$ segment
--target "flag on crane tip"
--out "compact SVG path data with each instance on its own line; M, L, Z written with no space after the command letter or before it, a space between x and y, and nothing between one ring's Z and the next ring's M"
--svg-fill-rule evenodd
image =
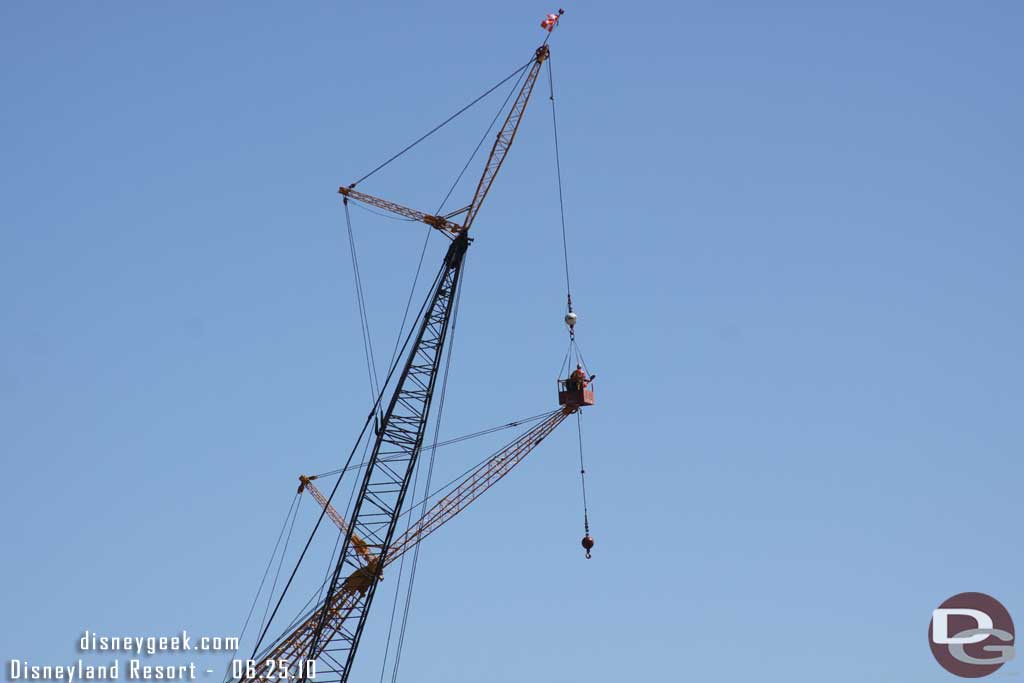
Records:
M550 33L556 25L560 17L557 14L549 13L541 23L540 27L546 30Z

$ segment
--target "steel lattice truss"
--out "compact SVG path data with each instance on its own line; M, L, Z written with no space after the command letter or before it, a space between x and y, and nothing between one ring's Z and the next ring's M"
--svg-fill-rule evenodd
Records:
M448 330L464 256L470 240L463 234L450 244L427 307L420 320L420 327L377 434L351 514L351 519L323 605L306 618L304 622L262 653L257 661L261 663L269 659L294 665L293 672L301 669L299 662L318 658L316 682L346 680L366 619L398 520L422 443L445 340ZM256 676L243 680L266 681L275 677L264 667ZM369 563L353 542L353 535L374 557Z

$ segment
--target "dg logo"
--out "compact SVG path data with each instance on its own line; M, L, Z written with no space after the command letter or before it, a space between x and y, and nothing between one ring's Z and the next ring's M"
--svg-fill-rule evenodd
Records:
M980 678L993 673L1014 657L1014 625L1009 613L1004 606L991 596L981 593L970 592L958 594L947 600L934 610L929 628L929 643L934 656L941 666L951 673L964 678Z

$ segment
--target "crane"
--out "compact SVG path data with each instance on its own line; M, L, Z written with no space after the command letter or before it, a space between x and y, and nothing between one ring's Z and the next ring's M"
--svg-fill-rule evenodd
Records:
M350 198L428 225L443 232L458 235L466 233L474 221L510 149L542 66L549 55L549 46L545 43L536 50L534 58L523 84L496 138L470 205L454 213L466 213L461 226L448 220L451 216L436 216L405 207L399 204L354 190L354 185L340 187L338 191L346 200Z
M569 416L578 410L577 406L567 405L551 412L541 421L495 453L487 460L462 477L449 493L438 500L398 538L393 541L382 562L380 555L374 555L368 545L358 552L358 565L346 579L327 608L329 624L337 631L343 631L359 599L382 574L383 569L395 561L466 508L513 469ZM292 661L307 647L319 621L319 613L315 611L306 616L280 647L260 654L257 661L280 660ZM308 491L344 535L351 528L312 482L316 478L301 475L299 492Z
M510 472L559 425L579 408L571 406L565 406L550 413L539 423L496 452L487 460L462 477L449 493L438 500L401 536L393 541L387 554L386 567L454 517L487 490ZM341 514L329 503L312 481L317 478L300 475L299 493L307 490L343 534L348 531L348 526ZM354 536L353 540L365 566L377 559L367 545Z
M329 665L328 673L318 667L316 680L347 681L383 569L453 517L509 471L566 418L587 402L562 401L562 406L475 471L449 495L439 501L402 536L395 538L396 530L423 441L457 295L464 258L471 241L468 233L513 143L541 69L549 54L547 40L536 50L522 84L498 132L470 204L448 216L429 214L354 189L356 183L338 188L346 205L351 199L426 224L448 236L451 240L420 314L414 324L405 361L375 431L375 436L350 512L351 523L346 521L307 477L300 481L300 492L307 489L342 532L343 541L323 598L295 627L280 636L260 653L258 662L274 661L275 665L238 678L238 683L263 683L278 677L282 665L305 673L304 663L313 660ZM464 213L461 225L449 219ZM383 393L373 411L382 405Z

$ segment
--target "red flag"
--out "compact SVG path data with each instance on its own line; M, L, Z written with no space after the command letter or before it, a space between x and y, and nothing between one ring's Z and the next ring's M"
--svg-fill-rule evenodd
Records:
M540 24L541 28L545 29L550 33L554 28L557 24L559 19L559 15L551 13L546 15L546 17Z

